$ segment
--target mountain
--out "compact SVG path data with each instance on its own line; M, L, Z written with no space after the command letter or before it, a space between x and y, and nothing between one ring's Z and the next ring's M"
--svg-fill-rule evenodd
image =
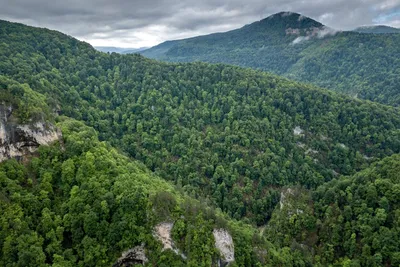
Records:
M376 25L372 26L362 26L357 28L352 31L356 32L363 33L382 34L399 33L400 33L400 29L384 25Z
M128 54L137 53L145 50L149 48L147 47L140 47L142 48L127 49L122 52L122 54Z
M114 53L113 52L122 54L135 53L148 49L147 47L135 48L127 48L113 47L95 46L94 48L99 51L107 53L107 52L112 53Z
M298 227L287 227L275 233L269 231L289 197L288 189L299 187L306 201L299 197L297 203L312 213L313 199L307 197L342 176L354 176L387 157L400 152L400 109L349 97L267 73L223 64L191 63L163 63L137 55L110 54L98 52L88 44L58 32L0 21L0 92L5 106L12 106L16 111L13 124L34 124L38 118L50 122L61 130L63 137L48 146L41 145L32 157L24 158L21 162L11 159L0 164L0 210L1 214L0 249L0 266L16 266L53 264L61 266L118 266L137 263L158 266L220 266L230 262L233 266L290 266L331 265L343 260L344 254L331 250L329 239L318 239L322 248L315 254L305 246L316 245L284 232L288 229L314 237L315 223L311 220L298 220L292 216L289 222ZM372 248L376 259L396 259L397 246L383 247L375 242ZM306 24L300 31L305 36L319 37L307 32L310 24L319 31L325 28L315 22L284 15L294 23ZM369 209L361 209L355 214L367 217L372 213ZM347 227L339 217L333 224L340 229ZM374 228L373 235L387 230ZM371 258L366 247L364 258ZM283 243L277 238L286 235Z
M400 105L400 92L398 88L400 84L400 64L398 60L400 53L400 35L371 35L354 32L340 32L325 26L316 21L296 13L282 12L236 30L179 40L166 42L142 52L144 56L165 61L178 62L204 61L214 63L225 63L269 71L293 79L310 83L355 97L374 101L395 106Z
M228 50L241 50L254 48L265 49L271 49L275 47L281 47L283 43L290 43L294 41L299 37L316 36L323 30L329 30L325 26L318 22L306 17L301 16L300 14L288 12L281 12L262 20L245 26L239 29L223 33L218 33L192 38L174 41L168 41L159 45L142 52L143 55L153 58L168 59L176 56L176 60L192 57L201 56L206 53L211 53L224 52ZM259 47L260 43L263 46Z
M107 52L111 53L115 52L116 53L122 53L126 50L128 50L131 48L127 48L111 47L99 46L95 46L94 48L99 51L107 53Z

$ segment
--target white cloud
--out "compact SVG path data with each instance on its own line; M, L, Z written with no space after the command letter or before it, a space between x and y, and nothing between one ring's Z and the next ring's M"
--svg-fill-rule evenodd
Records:
M201 0L115 0L111 1L105 0L67 0L59 1L37 0L0 0L0 18L58 30L96 45L132 47L150 46L166 40L188 37L216 32L231 30L264 18L284 10L289 10L316 19L324 24L337 29L352 29L361 25L373 24L374 19L393 13L400 8L400 0L285 0ZM399 18L391 16L384 23L394 26L398 25Z
M307 41L311 39L311 36L300 36L298 37L292 41L293 46L294 45L299 44L303 42Z

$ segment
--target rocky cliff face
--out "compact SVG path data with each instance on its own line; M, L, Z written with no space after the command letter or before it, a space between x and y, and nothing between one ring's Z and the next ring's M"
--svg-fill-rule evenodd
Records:
M215 241L215 246L219 251L221 255L221 259L219 261L219 266L226 266L228 265L235 260L234 253L234 243L231 235L224 229L214 229L213 233Z
M61 132L57 130L54 126L42 121L38 121L34 123L21 125L13 115L13 107L4 104L0 104L0 162L12 158L20 158L34 153L40 145L48 145L53 142L59 140L61 137Z
M137 246L122 253L122 256L118 259L116 263L113 264L113 267L124 267L140 265L145 265L148 260L145 253L145 249L143 243L141 246Z

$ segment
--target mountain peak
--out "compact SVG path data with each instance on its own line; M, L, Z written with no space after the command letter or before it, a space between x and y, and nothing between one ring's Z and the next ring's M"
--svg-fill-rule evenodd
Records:
M300 14L295 12L287 11L283 11L279 12L270 16L269 18L275 17L279 17L283 18L288 17L297 17L297 18L302 15Z
M261 22L269 24L280 24L281 26L285 26L285 28L301 28L301 29L314 27L319 28L323 27L324 25L319 22L312 19L308 17L294 12L284 11L272 15L262 20L261 21Z
M298 13L290 12L279 12L259 21L253 23L245 26L244 29L249 32L269 32L270 34L277 33L282 36L313 36L317 34L320 30L327 28L323 24L308 17L302 15Z

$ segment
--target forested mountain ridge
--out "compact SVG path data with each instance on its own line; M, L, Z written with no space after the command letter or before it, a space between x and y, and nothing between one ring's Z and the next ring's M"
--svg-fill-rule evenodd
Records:
M152 246L151 227L155 224L138 220L112 228L110 224L119 220L134 203L141 203L132 210L132 218L146 218L143 207L151 204L151 198L131 195L126 190L136 192L137 163L129 164L130 160L110 148L110 144L143 163L160 177L173 182L177 188L211 206L217 207L228 216L255 225L264 225L268 223L280 200L282 187L298 185L312 190L339 175L351 175L384 157L400 152L400 109L358 100L258 71L220 64L214 65L203 63L161 63L136 55L107 54L96 51L89 45L57 32L0 21L0 73L2 92L13 92L15 83L22 84L45 97L48 110L83 121L95 130L73 120L58 117L67 147L43 147L40 159L32 161L32 166L25 167L10 161L1 165L5 174L1 176L4 190L1 205L13 219L12 210L20 211L19 204L28 205L29 226L23 225L22 232L13 232L4 216L4 236L0 237L3 254L11 256L3 260L10 266L19 260L25 244L36 244L29 248L43 247L39 259L47 264L54 263L62 266L64 261L82 265L108 265L124 250L145 241ZM167 250L165 257L158 257L161 247L154 256L166 266L208 266L219 257L212 247L212 228L219 225L217 217L189 216L189 221L179 219L185 212L178 213L172 219L179 226L172 231L178 248L186 252L193 250L187 261ZM252 228L244 225L244 231L234 230L240 226L228 228L234 235L237 266L302 266L324 263L305 254L299 247L284 244L275 249ZM54 219L53 228L41 229L37 223L42 214L47 221L49 211L31 209L29 198L43 200ZM155 194L173 186L155 177L158 185L152 184L147 171L142 168L145 191L156 189ZM145 229L142 236L127 234L125 239L118 229ZM21 267L36 253L29 250L31 254L21 256ZM177 203L174 207L190 208L174 193ZM339 253L324 261L332 264L340 258ZM25 212L17 212L15 222L20 221ZM117 180L123 184L119 187L110 186ZM96 135L107 143L99 143ZM77 195L89 198L76 200ZM79 189L68 188L75 183ZM73 168L70 176L67 170ZM122 202L113 204L115 199Z
M355 29L353 31L361 33L374 34L389 34L400 33L400 29L383 25L376 25L372 26L362 26Z
M202 61L216 63L226 63L268 71L300 81L310 82L319 86L360 98L396 106L400 105L400 64L399 60L400 56L400 34L365 34L354 32L344 32L336 31L325 26L320 23L296 13L282 12L236 30L163 43L140 53L145 56L166 61L181 62Z
M107 53L113 53L113 52L122 54L137 53L144 50L148 49L148 47L134 48L128 48L114 47L96 46L94 48L99 51Z
M49 105L63 114L84 121L98 131L100 138L123 150L131 156L143 162L162 177L176 183L194 196L207 196L211 202L235 218L247 218L261 225L267 221L278 199L278 193L273 187L299 183L312 189L339 174L352 174L369 162L400 151L400 113L398 109L352 99L300 84L265 73L225 65L160 63L135 55L106 54L95 51L91 46L59 33L10 23L2 22L0 26L0 35L3 41L0 51L0 73L21 82L28 83L32 89L47 96Z

